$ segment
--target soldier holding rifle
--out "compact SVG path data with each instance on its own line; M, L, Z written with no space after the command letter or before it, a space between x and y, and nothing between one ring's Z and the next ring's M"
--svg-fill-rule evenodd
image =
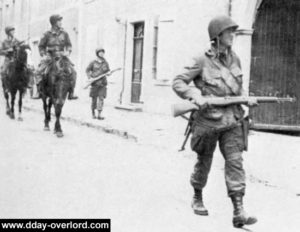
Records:
M107 89L107 80L105 75L104 77L98 80L93 82L91 85L90 93L90 97L92 98L91 108L92 112L92 117L95 119L103 120L105 118L101 116L101 114L103 109L104 101L105 97L106 99ZM91 62L86 69L86 73L89 79L94 79L101 75L102 75L109 72L110 70L109 65L105 58L104 59L105 50L102 48L97 48L95 54L96 52L97 59ZM95 111L96 109L98 112L98 114L96 118Z
M243 208L243 197L245 193L245 171L243 167L243 162L242 153L246 146L245 140L248 134L243 132L244 116L244 112L240 104L233 104L221 106L213 106L208 104L207 96L221 97L232 96L242 96L244 93L242 86L242 74L240 60L238 56L232 50L232 44L235 33L238 26L232 19L226 16L218 16L210 21L208 28L209 35L211 43L211 48L202 55L195 59L195 64L186 73L176 76L173 82L173 89L181 98L193 101L201 110L195 111L192 115L192 132L191 147L197 154L197 161L190 181L194 189L194 194L192 205L195 214L202 215L208 215L208 211L205 207L203 201L202 192L206 184L216 146L218 142L222 154L225 160L225 179L227 188L227 192L232 201L234 209L233 214L233 225L236 227L253 224L258 220L255 217L247 216ZM249 100L246 104L251 106L257 104L256 100ZM196 88L188 85L193 81Z
M8 76L9 72L8 67L9 69L9 65L14 59L14 51L26 41L19 41L19 40L15 38L15 28L11 26L7 26L6 28L5 26L5 32L7 36L7 37L2 43L2 45L0 49L0 56L5 56L3 65L1 68L1 72L2 84L4 92L8 92ZM32 88L32 86L29 82L29 75L26 76L26 75L22 77L24 82L25 83L27 88ZM29 67L24 67L26 68L28 72L32 72L32 68L28 66Z

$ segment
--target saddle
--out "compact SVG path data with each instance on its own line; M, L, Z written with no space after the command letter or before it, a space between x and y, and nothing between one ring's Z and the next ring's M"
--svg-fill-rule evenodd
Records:
M55 76L68 77L72 75L72 67L73 65L68 58L64 56L59 56L61 57L53 57L52 59L46 60L46 67L44 72L44 76L47 76L53 69L56 73L55 74Z

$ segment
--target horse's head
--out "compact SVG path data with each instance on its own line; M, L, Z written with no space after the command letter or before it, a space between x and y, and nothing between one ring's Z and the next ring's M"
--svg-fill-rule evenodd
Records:
M30 51L31 50L29 45L25 44L20 44L19 46L15 46L14 51L15 49L15 59L17 63L17 66L25 66L27 65L27 61L28 55Z
M57 71L60 76L66 77L70 77L72 74L72 70L71 65L72 65L69 60L66 56L62 56L58 58L57 57L56 63Z

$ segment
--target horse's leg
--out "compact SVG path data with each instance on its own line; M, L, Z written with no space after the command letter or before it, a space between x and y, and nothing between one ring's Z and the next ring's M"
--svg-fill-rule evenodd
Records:
M64 105L61 104L55 104L55 114L56 118L55 127L55 132L58 138L59 137L63 137L63 134L60 123L60 118L62 110L62 106Z
M10 115L10 110L9 97L9 93L5 91L4 94L6 101L6 114L9 115Z
M7 88L6 80L6 76L2 73L0 74L1 76L2 86L5 99L6 99L6 114L9 115L10 115L10 111L9 98L9 94Z
M48 110L47 108L48 112L48 113L47 117L49 122L51 121L51 114L52 100L53 99L49 98L48 105Z
M44 122L44 131L48 131L50 130L48 116L48 111L47 98L43 96L42 100L43 102L43 108L45 117Z
M16 91L11 91L11 104L10 115L11 119L15 119L14 108L14 104L16 95Z
M25 93L21 90L19 90L19 102L18 100L19 114L18 119L19 121L23 121L22 114L22 103L23 93Z

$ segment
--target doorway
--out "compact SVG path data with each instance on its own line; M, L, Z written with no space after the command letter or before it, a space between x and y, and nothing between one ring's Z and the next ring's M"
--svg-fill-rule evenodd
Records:
M298 100L294 103L268 104L260 104L260 106L255 108L250 111L254 124L263 129L280 130L300 130L299 123L300 125L300 75L300 4L300 0L264 0L259 8L254 25L254 33L252 37L251 65L250 78L250 94L257 96L295 97Z
M140 100L142 84L142 71L143 65L142 67L143 61L143 53L144 33L144 22L138 22L140 23L135 23L133 24L134 28L133 45L133 60L132 73L131 94L131 102L134 103L141 103Z

